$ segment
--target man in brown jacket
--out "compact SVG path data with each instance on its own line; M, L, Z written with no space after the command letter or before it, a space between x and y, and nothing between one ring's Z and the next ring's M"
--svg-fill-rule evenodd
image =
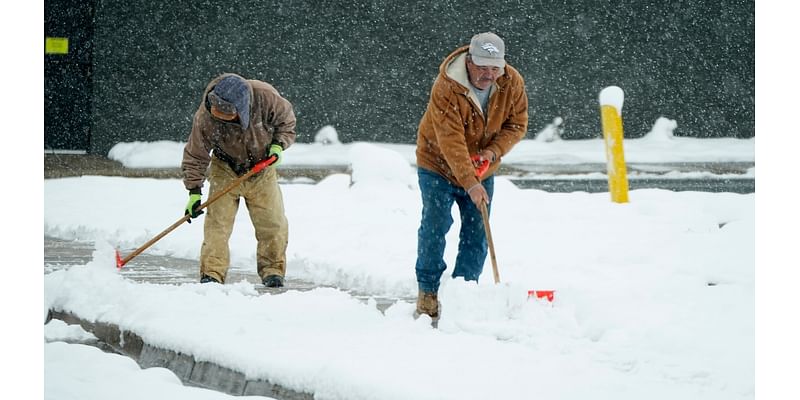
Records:
M245 200L257 240L257 272L266 287L281 287L284 283L288 226L275 168L282 160L282 152L295 142L296 121L292 105L270 84L256 80L248 80L238 75L227 73L215 78L207 85L198 109L194 114L192 130L184 150L182 163L183 183L191 196L184 212L195 218L204 212L197 209L201 202L201 189L207 177L210 184L209 198L252 169L257 163L275 154L278 158L277 162L249 178L208 206L204 227L204 240L201 248L200 263L201 283L224 283L230 260L229 241L241 196Z
M488 248L479 207L482 202L490 205L493 192L493 174L499 166L501 159L526 135L528 120L528 101L524 81L518 71L505 62L505 48L503 40L494 33L488 32L474 35L469 46L461 47L450 54L440 66L438 75L433 85L428 105L419 125L416 154L423 209L418 235L416 270L419 291L416 314L426 314L436 320L439 316L438 292L441 276L446 269L444 258L445 236L453 222L451 209L454 202L459 206L461 226L457 256L452 276L477 281L482 271ZM475 167L484 162L490 163L487 171L482 176L477 176Z

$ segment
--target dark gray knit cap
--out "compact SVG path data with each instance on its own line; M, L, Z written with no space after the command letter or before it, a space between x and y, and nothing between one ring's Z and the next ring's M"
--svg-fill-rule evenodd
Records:
M229 75L220 80L209 95L209 100L216 105L224 112L231 104L239 116L240 123L243 129L247 129L249 125L250 107L250 92L249 87L243 78L235 75ZM229 103L227 106L223 103Z

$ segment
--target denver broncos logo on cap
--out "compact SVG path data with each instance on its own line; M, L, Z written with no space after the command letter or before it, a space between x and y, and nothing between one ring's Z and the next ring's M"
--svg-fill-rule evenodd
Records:
M482 49L490 53L499 53L499 49L496 48L494 44L490 43L483 43L481 46Z

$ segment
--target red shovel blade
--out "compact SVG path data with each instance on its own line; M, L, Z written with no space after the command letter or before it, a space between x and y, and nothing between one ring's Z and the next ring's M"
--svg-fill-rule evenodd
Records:
M547 299L547 301L552 302L554 301L554 290L529 290L528 293L528 297L543 298Z
M124 264L121 256L118 250L116 250L116 258L117 268L120 269L122 268Z

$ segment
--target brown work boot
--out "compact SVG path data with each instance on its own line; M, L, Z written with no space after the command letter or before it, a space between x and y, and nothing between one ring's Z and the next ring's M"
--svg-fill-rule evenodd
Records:
M439 318L439 313L440 303L438 302L438 298L437 293L419 291L417 302L416 311L417 316L424 314L428 315L435 320Z

